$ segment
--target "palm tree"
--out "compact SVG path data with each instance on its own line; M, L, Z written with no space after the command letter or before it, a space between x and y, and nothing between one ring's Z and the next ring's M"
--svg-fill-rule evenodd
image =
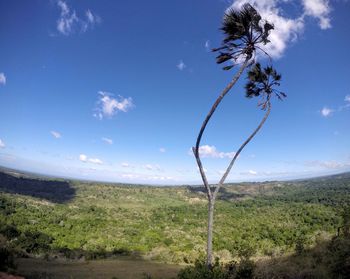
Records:
M252 58L254 58L258 48L265 53L266 53L261 47L269 42L268 37L270 31L274 26L266 21L262 21L261 17L257 11L249 4L245 4L239 12L231 8L225 13L221 30L224 32L225 37L220 48L213 49L214 52L220 52L216 59L217 64L228 63L222 69L229 70L237 64L241 64L240 68L229 83L217 98L203 122L197 138L195 147L192 148L200 173L204 185L207 193L208 205L208 220L207 243L207 265L210 269L212 262L212 242L213 220L214 207L216 196L222 184L220 184L212 190L208 182L200 157L199 148L204 131L211 117L222 100L238 80L243 72L252 62Z
M258 104L262 110L266 111L264 116L262 120L257 127L253 132L244 142L237 151L234 156L225 172L220 180L215 192L218 192L219 187L221 187L225 181L236 160L244 148L252 139L262 127L267 119L271 111L271 98L274 94L279 100L284 100L282 99L288 96L284 93L274 88L276 86L280 86L281 79L282 77L272 66L268 66L262 69L260 63L256 63L248 72L248 81L245 87L246 93L246 98L260 97L261 99Z

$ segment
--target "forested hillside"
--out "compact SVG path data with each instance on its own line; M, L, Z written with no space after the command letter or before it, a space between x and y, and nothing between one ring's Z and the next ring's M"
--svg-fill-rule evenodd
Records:
M193 263L205 252L207 204L203 188L192 186L169 187L111 184L32 177L18 173L3 171L0 175L0 230L2 243L17 256L40 255L48 259L58 257L77 259L93 259L129 255L134 257L172 263ZM350 204L350 177L349 173L330 177L297 181L231 184L225 185L220 194L215 215L214 252L221 260L227 262L248 253L252 259L265 259L287 255L305 250L336 235L339 228L343 226L343 217L346 206Z

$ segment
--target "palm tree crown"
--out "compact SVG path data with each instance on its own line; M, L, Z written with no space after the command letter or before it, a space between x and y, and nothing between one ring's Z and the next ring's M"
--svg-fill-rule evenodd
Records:
M231 69L237 61L239 59L243 57L248 60L252 58L255 53L257 48L263 51L259 46L259 44L266 44L269 42L268 37L270 30L274 29L273 25L266 21L262 21L261 17L254 7L249 4L245 4L240 11L237 11L232 8L227 11L224 16L222 30L226 36L223 41L222 47L213 49L214 52L219 51L220 53L216 59L218 64L230 61L234 64L222 68L225 70Z
M280 86L280 82L282 77L272 66L268 66L262 69L260 63L256 63L248 72L248 81L245 87L246 91L246 97L250 98L255 97L262 97L262 101L259 105L264 109L266 108L266 104L270 101L271 95L275 95L281 100L288 96L284 93L274 88L276 86Z

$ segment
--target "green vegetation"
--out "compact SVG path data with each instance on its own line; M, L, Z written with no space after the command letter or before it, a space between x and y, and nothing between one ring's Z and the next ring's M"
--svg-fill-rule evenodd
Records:
M52 199L49 194L50 189L56 194L55 180L39 178L32 180L33 186L30 192L15 191L11 184L5 183L16 178L18 183L28 178L1 173L1 177L9 176L0 180L0 198L1 270L13 268L13 261L7 255L22 257L35 255L48 260L55 258L86 259L96 259L125 256L135 259L153 260L170 263L192 263L205 254L207 202L204 187L162 187L110 184L76 181L58 181L57 187L64 185L72 195L67 199ZM247 259L248 268L251 260L256 263L255 272L266 273L259 263L264 263L264 267L276 264L279 268L286 267L285 262L291 261L296 264L317 260L325 264L325 255L339 255L338 259L326 265L341 270L345 264L340 261L349 260L349 247L347 238L340 240L331 238L339 233L349 235L349 212L343 208L350 203L350 174L345 174L329 178L287 182L246 183L223 186L218 196L216 212L216 228L214 236L214 256L227 263L233 260L238 264L241 259ZM49 182L45 199L36 191L35 181ZM308 261L300 261L307 257Z

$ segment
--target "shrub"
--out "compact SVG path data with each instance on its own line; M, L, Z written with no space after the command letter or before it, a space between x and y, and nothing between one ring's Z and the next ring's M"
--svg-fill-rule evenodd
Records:
M331 272L335 277L336 278L349 278L350 270L350 239L346 238L334 238L330 243L328 248L331 256L327 258L329 262Z
M239 263L234 261L228 264L224 265L220 263L218 258L217 258L211 269L208 268L204 260L197 260L194 266L189 266L180 271L177 277L179 279L246 279L253 278L255 266L254 262L248 259L242 259Z
M46 252L50 250L50 245L53 241L53 238L45 234L39 232L35 232L27 231L19 236L15 242L15 243L19 248L23 249L28 253L35 253Z

